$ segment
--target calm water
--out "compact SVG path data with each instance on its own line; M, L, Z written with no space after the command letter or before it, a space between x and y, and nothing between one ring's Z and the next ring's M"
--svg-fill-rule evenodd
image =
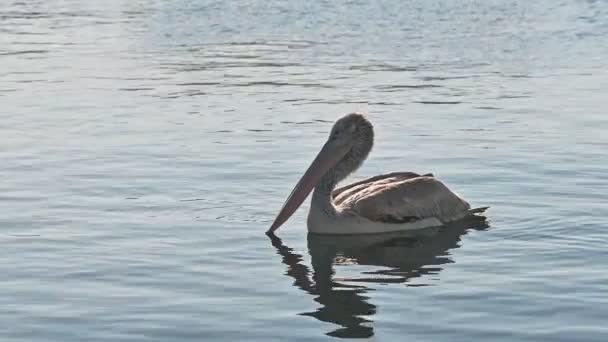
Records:
M376 341L606 341L608 314L608 134L608 1L381 1L371 5L364 1L126 1L7 1L0 7L0 250L0 340L5 341L315 341L357 336ZM355 110L368 112L378 134L374 152L354 179L390 171L433 172L476 206L491 206L489 227L456 226L415 236L402 236L386 241L306 236L306 205L279 232L280 240L271 240L263 234L291 188L323 142L336 117Z

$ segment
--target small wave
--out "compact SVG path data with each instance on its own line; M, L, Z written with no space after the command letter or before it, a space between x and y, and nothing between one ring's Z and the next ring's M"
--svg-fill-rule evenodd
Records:
M442 87L442 86L434 84L421 84L417 85L385 85L375 86L376 89L388 92L393 92L402 90L407 89L405 90L414 89L421 89L434 88L438 88Z
M366 65L350 66L349 68L350 70L367 71L388 71L397 72L414 71L418 71L418 67L402 66L387 64L372 64L370 65Z
M498 107L486 106L481 106L477 107L473 107L477 109L488 110L497 110L502 109Z
M302 64L293 62L272 62L268 61L252 62L221 62L214 61L200 64L186 63L170 63L164 64L159 68L172 69L176 69L184 72L188 72L220 69L243 68L273 68L296 67L304 66Z
M146 91L153 90L156 88L144 87L136 87L132 88L120 88L117 90L124 91Z
M495 98L498 99L510 99L525 98L529 98L532 96L526 95L501 95Z
M246 131L253 132L270 132L273 130L265 129L246 129Z
M42 54L47 53L50 51L48 50L23 50L21 51L16 51L4 52L0 52L0 56L23 55L32 54Z
M223 87L240 87L263 86L286 87L294 87L317 88L335 88L334 86L318 83L297 83L274 81L251 81L253 82L236 83L232 83L223 85Z
M459 129L459 131L472 132L476 132L491 131L495 131L491 129L479 128L462 128L464 129Z
M463 79L472 78L475 76L427 76L420 78L424 81L440 81L458 79Z
M178 83L175 85L182 86L202 86L217 85L221 85L221 83L219 82L186 82L184 83Z
M459 104L464 103L461 101L413 101L414 103L427 104L441 104L439 105L448 104Z

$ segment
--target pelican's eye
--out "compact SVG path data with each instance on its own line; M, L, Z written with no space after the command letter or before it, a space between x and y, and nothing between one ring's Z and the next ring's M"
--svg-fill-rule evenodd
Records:
M339 136L340 134L340 131L341 130L338 129L334 130L330 136L331 141L332 140L336 140Z

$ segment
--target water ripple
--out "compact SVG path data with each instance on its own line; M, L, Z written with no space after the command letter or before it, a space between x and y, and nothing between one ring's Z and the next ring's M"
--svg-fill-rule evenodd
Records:
M439 341L603 341L608 334L606 284L608 207L605 151L608 145L605 89L608 25L605 1L492 1L488 2L370 1L146 1L6 1L0 10L2 25L0 106L0 223L3 227L0 296L1 341L90 341L216 341L314 341L329 337ZM365 110L375 129L375 148L353 180L395 170L432 172L474 206L489 206L489 228L482 226L439 228L406 236L339 237L306 235L307 200L279 232L281 240L263 234L342 113Z

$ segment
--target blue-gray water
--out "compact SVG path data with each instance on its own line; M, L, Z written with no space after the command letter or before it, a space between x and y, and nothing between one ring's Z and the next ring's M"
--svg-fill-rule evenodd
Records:
M366 337L374 341L606 341L608 315L608 157L608 5L606 1L551 0L529 1L197 1L191 0L7 1L0 7L0 341L316 341L338 337ZM306 205L278 232L282 240L271 241L263 233L293 186L327 136L331 124L341 113L366 111L376 128L376 145L369 160L352 180L394 170L432 172L476 206L491 206L488 229L459 228L363 247L362 242L308 237L305 230Z

